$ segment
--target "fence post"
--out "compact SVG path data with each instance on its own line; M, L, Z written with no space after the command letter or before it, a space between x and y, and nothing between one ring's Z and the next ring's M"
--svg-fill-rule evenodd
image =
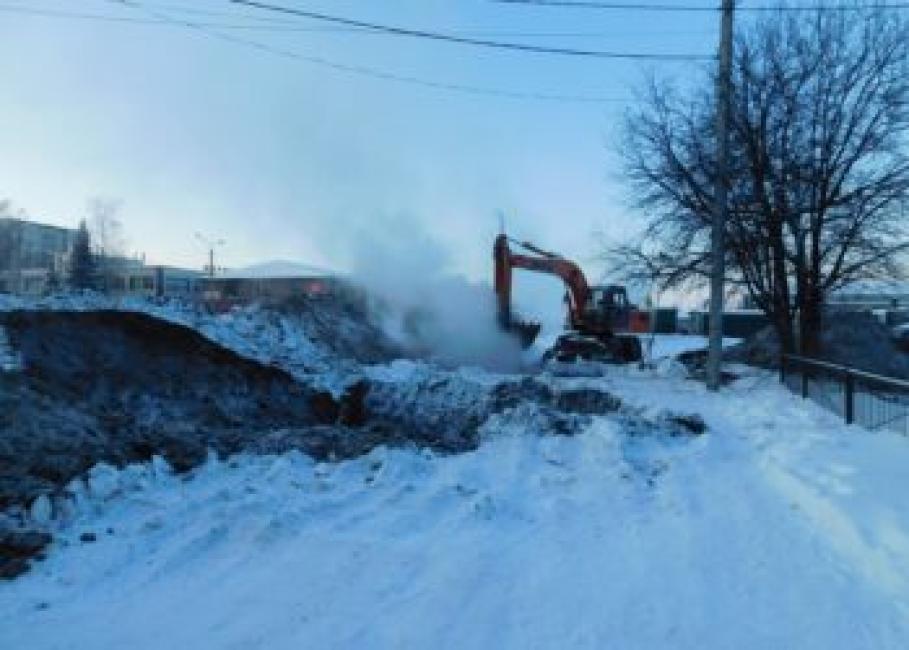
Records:
M801 398L808 398L808 384L809 380L807 367L803 365L801 368Z
M786 381L786 367L785 369L786 357L784 352L780 356L779 370L780 372L780 383L785 385Z
M855 380L854 375L850 372L846 372L845 379L845 387L844 396L845 402L844 406L845 420L847 424L854 424L854 408Z

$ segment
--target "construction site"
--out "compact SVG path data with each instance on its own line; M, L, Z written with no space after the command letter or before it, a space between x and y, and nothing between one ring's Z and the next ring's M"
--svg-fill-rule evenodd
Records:
M0 648L32 650L530 649L555 650L904 650L909 635L909 402L909 13L899 2L867 5L514 0L372 3L349 0L33 0L0 4L0 57L6 62L0 115L0 555Z
M279 645L301 638L326 639L333 624L364 592L344 588L341 577L352 560L368 571L376 554L399 563L410 579L393 601L427 588L437 595L423 605L434 608L451 598L483 598L483 607L502 611L501 598L542 597L527 581L541 581L578 605L528 627L513 620L498 621L494 629L519 644L565 626L597 635L604 621L583 612L642 589L677 595L696 587L722 596L749 624L727 637L773 639L779 616L806 592L774 583L806 568L789 562L815 561L817 544L830 544L829 578L815 582L825 598L840 587L847 604L889 592L856 592L856 580L872 580L872 565L856 564L849 579L839 564L861 552L828 517L857 517L850 495L867 481L900 474L909 451L904 432L869 436L778 381L779 356L763 332L747 341L728 339L722 392L712 395L703 384L704 336L633 331L650 316L629 302L624 286L590 287L579 265L528 243L529 255L513 253L504 234L493 242L491 284L474 292L476 321L458 333L473 349L440 343L450 334L426 303L415 309L363 288L266 305L253 301L228 308L184 301L68 294L0 299L2 439L0 450L0 550L2 639L50 647L60 629L79 646L140 644L139 637L201 644L248 634L229 626L212 635L206 593L218 583L226 613L257 597L266 582L271 593L294 593L302 583L315 601L295 599L305 611L331 601L334 613L290 626L268 638ZM565 333L547 332L516 308L511 273L542 273L565 288ZM653 634L665 634L680 614L695 638L709 622L698 603L660 614L636 599L638 609L622 610ZM163 609L151 628L78 626L86 607L104 607L132 619L151 602ZM365 618L347 642L369 645L375 629L398 635L383 623ZM500 594L474 584L483 574L509 571L501 562L516 563ZM892 590L909 570L894 554L885 560ZM845 632L809 616L810 633L831 640ZM886 335L876 346L892 365L905 356ZM438 631L413 624L416 645L436 643ZM691 565L707 554L724 569L720 577ZM859 448L875 469L867 476L847 456ZM435 558L436 552L461 558L461 577ZM575 561L551 546L570 533ZM379 603L386 579L378 575L367 593ZM894 618L887 624L896 640L903 613L890 604ZM767 589L744 594L737 590L756 579ZM254 616L258 622L283 613L269 606ZM626 562L645 553L647 560L629 575ZM608 579L586 580L592 562ZM141 598L112 596L122 589L142 592ZM312 573L317 566L336 567L322 577ZM897 522L902 504L894 499L891 514ZM492 627L474 641L485 647Z

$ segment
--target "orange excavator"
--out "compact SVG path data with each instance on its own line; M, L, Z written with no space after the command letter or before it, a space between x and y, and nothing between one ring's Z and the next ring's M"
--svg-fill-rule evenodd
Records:
M539 332L541 324L522 320L511 311L512 269L520 269L553 275L561 279L566 287L565 301L567 305L566 332L559 336L555 345L544 356L544 360L553 359L562 362L574 362L580 360L613 363L628 363L638 361L643 357L639 339L630 332L635 308L629 304L625 287L618 285L591 286L580 268L576 263L557 254L543 250L527 242L518 242L501 233L495 240L494 249L495 272L494 287L497 296L499 325L505 330L518 336L525 347L529 347ZM526 254L512 252L509 242L527 251Z

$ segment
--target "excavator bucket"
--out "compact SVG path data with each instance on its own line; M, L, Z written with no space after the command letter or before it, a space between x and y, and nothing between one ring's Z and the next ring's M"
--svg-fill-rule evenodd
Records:
M516 337L520 342L522 348L525 349L531 347L539 333L541 327L540 323L518 320L514 320L504 328L506 332Z

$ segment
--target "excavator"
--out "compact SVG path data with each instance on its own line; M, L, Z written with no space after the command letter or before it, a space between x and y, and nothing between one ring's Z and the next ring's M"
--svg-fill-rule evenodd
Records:
M494 245L494 260L495 264L494 287L497 298L499 324L502 329L519 337L524 347L530 347L539 332L541 324L523 320L512 311L512 269L520 269L552 275L561 279L566 287L565 301L567 306L566 332L559 336L554 346L544 354L544 361L552 359L565 363L572 363L580 360L622 364L642 360L642 349L640 341L630 330L634 307L629 303L625 287L618 285L591 286L580 268L576 263L557 254L543 250L528 242L515 241L503 233L497 236ZM508 243L524 249L526 253L513 253Z

